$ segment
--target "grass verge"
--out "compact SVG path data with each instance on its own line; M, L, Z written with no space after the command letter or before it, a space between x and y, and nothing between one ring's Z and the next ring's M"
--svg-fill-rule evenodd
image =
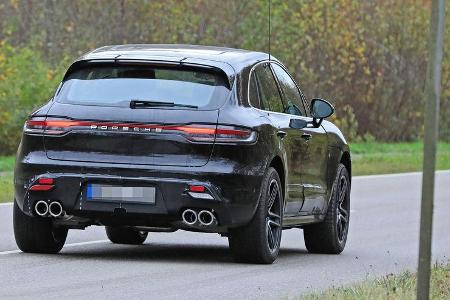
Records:
M14 156L0 156L0 203L9 202L13 201L13 171L15 159Z
M381 143L358 143L351 144L353 176L363 175L395 173L421 171L423 158L423 145L420 143L397 143L393 144ZM450 169L450 143L439 143L437 157L437 170L443 170Z
M12 202L14 196L13 195L13 173L11 170L10 172L6 172L0 173L0 203L11 202Z
M13 168L14 168L15 158L14 156L0 156L0 173L3 172L12 172Z
M372 280L346 287L333 288L320 293L310 294L299 298L303 300L327 300L336 299L340 300L363 299L416 299L416 276L410 272L405 272L399 275L388 275L376 280ZM450 299L450 265L443 265L435 264L432 269L430 299Z

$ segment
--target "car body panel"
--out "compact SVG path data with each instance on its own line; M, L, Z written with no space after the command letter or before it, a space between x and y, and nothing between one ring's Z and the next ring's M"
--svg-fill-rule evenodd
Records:
M63 117L78 120L84 120L99 122L97 128L88 130L72 131L61 136L44 136L44 144L47 155L50 159L92 162L101 162L115 164L173 165L190 166L201 166L207 163L211 154L213 144L192 143L182 136L174 134L165 134L134 130L134 124L161 125L200 124L217 124L218 110L205 111L172 109L134 109L118 107L87 106L61 103L55 102L48 112L48 117ZM112 130L110 126L101 126L108 123L117 125L117 129Z

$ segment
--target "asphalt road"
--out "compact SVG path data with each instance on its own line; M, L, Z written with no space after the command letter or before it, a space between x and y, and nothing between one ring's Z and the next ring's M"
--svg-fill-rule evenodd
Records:
M84 231L70 231L66 246L59 255L47 255L25 254L17 250L12 233L12 205L0 205L0 298L63 298L95 299L99 298L116 299L157 299L176 298L180 299L217 298L279 298L296 296L316 290L416 268L417 260L421 175L417 173L398 175L356 177L353 182L351 223L347 247L341 255L314 255L306 253L301 230L295 229L283 231L282 246L279 258L274 265L250 265L233 263L229 253L226 239L214 234L204 234L179 231L175 233L152 233L143 246L131 246L113 245L107 241L103 228L89 228ZM437 174L433 252L433 260L448 261L450 252L450 171L444 171Z

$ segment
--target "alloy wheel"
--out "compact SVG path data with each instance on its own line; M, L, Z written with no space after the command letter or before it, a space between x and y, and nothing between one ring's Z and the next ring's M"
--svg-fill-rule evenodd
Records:
M281 222L281 198L281 192L277 181L274 179L270 182L268 191L269 197L268 201L266 221L267 241L269 249L272 253L276 252L280 244L281 234L282 229Z
M338 189L338 193L337 211L336 216L337 214L337 236L340 243L344 241L346 237L348 229L349 217L349 212L348 189L348 182L346 176L342 175L339 179Z

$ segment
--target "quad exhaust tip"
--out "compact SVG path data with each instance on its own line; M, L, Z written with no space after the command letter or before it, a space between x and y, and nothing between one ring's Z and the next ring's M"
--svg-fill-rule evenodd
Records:
M49 216L54 217L56 218L61 216L64 214L64 210L60 202L56 201L53 201L49 203L45 200L41 200L35 203L34 209L37 215L43 217Z
M216 225L216 219L214 215L211 211L207 210L203 210L199 212L198 217L199 221L201 225L206 226Z
M191 226L197 223L198 219L197 214L197 212L191 209L187 209L183 211L182 215L182 219L184 223Z
M50 203L49 208L50 215L53 217L59 217L64 213L62 205L58 202L56 201L54 201Z
M205 209L198 212L192 209L187 209L183 211L182 216L183 223L190 226L196 226L205 227L216 226L218 222L213 212Z
M47 215L49 211L49 207L46 201L42 200L39 200L35 205L35 210L36 214L42 217L46 216Z

